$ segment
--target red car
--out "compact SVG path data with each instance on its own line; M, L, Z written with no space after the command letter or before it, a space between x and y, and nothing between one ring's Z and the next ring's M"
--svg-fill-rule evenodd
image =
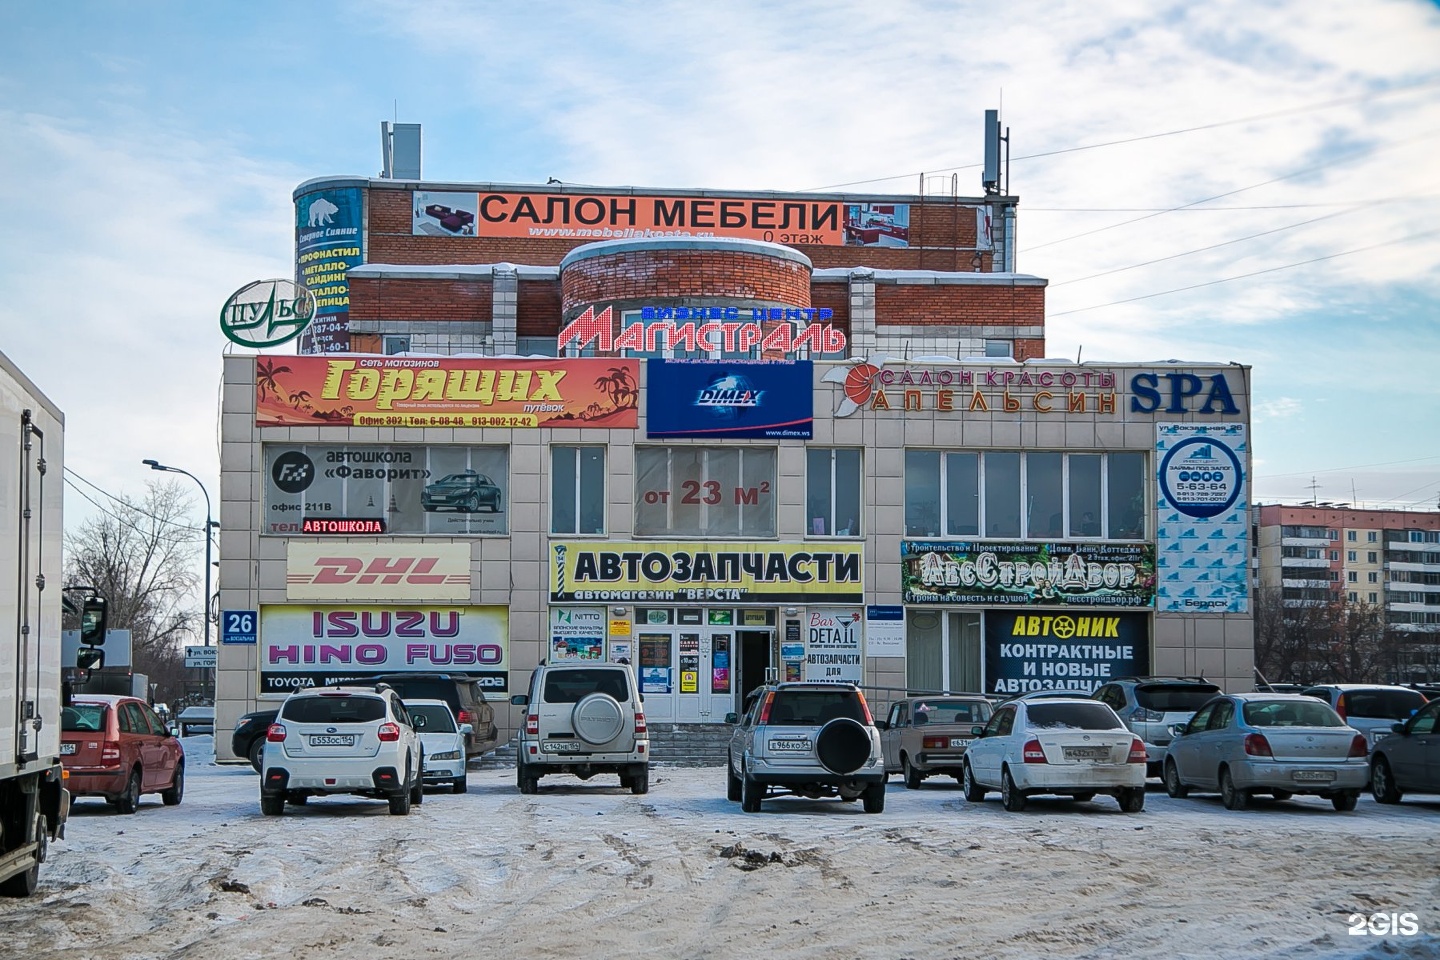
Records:
M184 791L184 751L180 742L141 698L109 695L81 695L62 711L61 760L69 775L66 785L73 796L102 796L123 814L134 814L142 794L159 792L165 805L179 805Z

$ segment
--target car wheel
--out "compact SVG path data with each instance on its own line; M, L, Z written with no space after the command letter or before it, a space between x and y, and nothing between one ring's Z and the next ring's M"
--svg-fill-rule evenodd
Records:
M1402 798L1402 793L1397 786L1387 760L1382 755L1374 759L1371 771L1371 791L1376 803L1391 804L1399 803Z
M132 770L130 777L123 792L117 798L116 805L119 812L126 815L133 814L137 811L141 791L142 777L141 769L137 767Z
M737 802L741 800L742 785L740 779L735 775L731 759L727 756L727 783L726 796L728 801Z
M1164 781L1167 794L1170 798L1178 799L1187 797L1190 789L1180 779L1178 772L1178 766L1172 758L1166 761L1164 772Z
M647 794L649 789L648 765L640 767L631 774L629 787L632 793L636 795Z
M903 778L905 787L912 790L919 789L924 778L911 764L908 755L902 755L901 760Z
M465 794L468 790L468 780L467 775L462 775L453 779L452 786L452 792L456 794Z
M179 805L182 801L184 792L185 770L185 764L181 763L176 766L171 787L161 793L163 805L172 806Z
M263 772L263 760L264 746L266 741L264 737L257 737L252 742L249 748L248 755L249 761L257 773Z
M985 801L986 791L974 778L970 763L967 759L962 767L961 782L966 802L978 803Z
M478 494L472 494L465 500L463 508L465 513L474 513L479 512L479 506L480 506Z
M1001 798L1004 809L1009 812L1022 812L1026 805L1026 797L1014 784L1008 768L1002 771Z
M539 776L531 773L528 765L520 754L517 758L517 786L521 794L529 795L538 793L538 786Z
M420 771L423 767L423 753L419 761L421 766L417 768L414 776L414 780L410 789L410 801L412 805L422 805L424 798L424 786L423 777Z
M491 513L498 513L501 509L501 496L498 492L489 506L489 508Z
M1359 792L1358 790L1347 790L1332 796L1331 801L1335 811L1346 812L1354 811L1357 807Z
M44 817L38 817L35 826L35 838L38 842L37 848L32 854L32 862L30 867L0 883L0 895L16 898L30 897L38 887L40 862L45 858L47 835L47 824ZM6 844L12 847L16 844Z
M863 809L866 814L876 814L884 812L886 793L886 784L882 782L867 786L862 794Z
M412 805L411 790L402 790L398 792L387 797L390 814L400 816L408 815Z
M760 812L762 803L765 793L765 787L751 776L747 768L742 773L742 792L741 803L742 811L748 813L755 813Z
M1146 791L1142 786L1134 788L1123 788L1119 792L1117 797L1121 811L1128 814L1140 813L1144 810Z
M1073 794L1072 799L1077 802L1088 802L1094 799L1096 794L1093 792L1083 792L1081 793Z
M1248 806L1250 797L1248 793L1235 787L1229 770L1226 768L1221 771L1219 779L1222 802L1227 809L1234 811L1245 810Z
M268 794L262 793L260 799L261 814L265 816L282 816L285 811L285 796L280 794Z

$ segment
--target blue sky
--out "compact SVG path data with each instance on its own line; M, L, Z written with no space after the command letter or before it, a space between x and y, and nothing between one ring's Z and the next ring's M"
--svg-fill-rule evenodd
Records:
M247 280L292 272L291 189L312 176L377 172L379 120L424 123L426 179L748 189L918 191L978 194L983 110L999 107L1012 136L1011 191L1020 197L1019 270L1048 279L1048 354L1073 359L1238 361L1254 366L1254 498L1271 503L1318 499L1434 509L1440 485L1440 5L1420 0L1229 2L818 2L304 4L257 1L12 4L0 43L0 347L58 402L68 417L67 465L107 490L137 494L152 475L139 461L150 456L197 473L218 503L219 306Z

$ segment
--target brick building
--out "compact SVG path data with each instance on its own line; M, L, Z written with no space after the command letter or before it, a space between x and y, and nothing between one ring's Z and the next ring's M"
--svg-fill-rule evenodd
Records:
M503 701L543 658L625 658L637 666L652 724L717 723L766 675L857 681L881 704L905 689L1010 692L1047 686L1091 688L1119 673L1205 674L1235 689L1250 683L1253 649L1248 576L1249 367L1208 364L1077 363L1045 358L1044 280L1014 272L1015 198L795 194L588 188L327 178L297 188L297 276L316 292L319 309L296 354L226 357L222 476L221 609L258 612L258 644L222 646L218 676L219 725L298 685L397 669L466 671L488 683L508 731L517 721Z

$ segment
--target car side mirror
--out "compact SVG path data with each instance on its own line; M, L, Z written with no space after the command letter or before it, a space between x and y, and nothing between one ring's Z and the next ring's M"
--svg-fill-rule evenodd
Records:
M1186 735L1188 731L1188 724L1172 724L1169 729L1172 738L1180 738Z
M980 725L975 725L971 727L971 736L979 738L985 736L985 727Z
M522 694L514 694L509 699L511 704L515 706L527 706L529 702L528 695Z
M1391 725L1391 730L1396 733L1403 734L1408 734L1407 724L1403 722L1396 722Z
M422 715L412 715L412 724L417 731L422 730L425 728L428 722L427 718Z
M173 737L178 736L178 725L171 723L173 724L168 725L167 730L168 734Z
M459 733L466 736L473 734L474 729L472 725L468 723L464 723L459 726Z
M734 712L728 712L725 716L725 723L733 725L739 723L739 715Z

